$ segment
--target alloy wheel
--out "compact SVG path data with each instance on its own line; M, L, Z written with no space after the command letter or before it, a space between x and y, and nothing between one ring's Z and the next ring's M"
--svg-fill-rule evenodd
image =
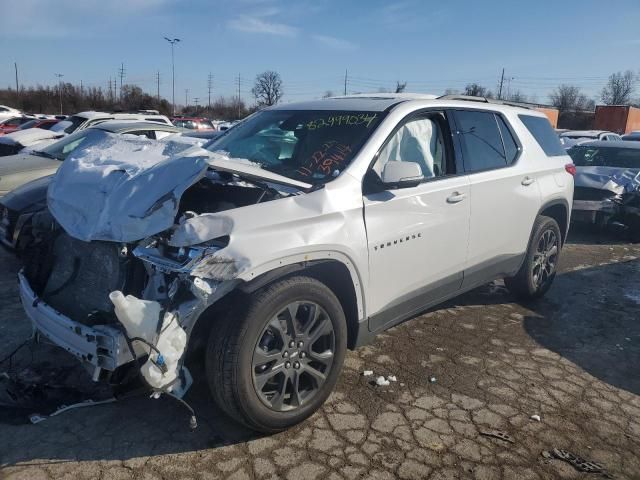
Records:
M308 403L318 392L325 382L331 369L334 357L336 340L333 325L329 316L323 308L316 303L308 301L297 301L288 304L270 319L260 335L255 347L252 360L253 385L260 400L270 409L281 412L296 409Z
M553 274L556 268L559 246L559 241L556 234L553 230L549 229L543 232L539 239L533 258L533 265L532 272L533 282L536 288L541 288L544 284Z

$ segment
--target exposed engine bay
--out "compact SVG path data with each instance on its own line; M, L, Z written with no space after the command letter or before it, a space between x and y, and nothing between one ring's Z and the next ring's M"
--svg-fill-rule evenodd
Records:
M205 214L213 214L286 197L292 193L278 190L276 185L241 178L229 172L217 172L206 168L195 183L184 190L175 209L174 226L138 241L118 242L99 240L86 241L75 238L64 230L48 209L34 215L31 228L32 243L26 256L23 274L35 297L52 309L75 323L98 331L109 328L123 336L120 347L102 348L97 340L95 352L70 351L92 366L94 379L122 376L117 369L127 367L127 360L137 360L143 376L151 388L170 391L186 391L187 385L179 385L188 335L196 320L205 309L235 286L233 279L236 266L231 262L212 260L212 255L227 245L229 237L225 236L187 248L170 246L168 242L173 230L186 220ZM197 268L207 264L208 277L217 276L218 281L198 276ZM69 334L80 334L90 341L94 334L82 331ZM127 350L115 352L124 345ZM46 326L40 330L47 336Z

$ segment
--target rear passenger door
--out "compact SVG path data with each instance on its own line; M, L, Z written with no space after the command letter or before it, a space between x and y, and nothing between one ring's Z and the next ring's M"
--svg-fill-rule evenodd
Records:
M456 128L455 137L462 154L465 172L469 175L471 208L468 258L464 274L463 289L502 275L515 273L527 248L532 226L539 210L541 198L536 176L520 159L522 148L506 119L499 113L483 110L461 109L454 112Z

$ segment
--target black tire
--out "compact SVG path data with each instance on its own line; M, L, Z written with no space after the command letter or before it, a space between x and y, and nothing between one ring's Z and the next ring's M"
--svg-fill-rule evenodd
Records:
M562 241L560 229L555 219L544 216L538 216L534 224L531 237L524 261L520 269L515 276L504 278L505 284L511 293L519 299L527 301L540 298L547 292L554 280L561 251ZM548 265L544 267L538 262L541 258L539 250L545 239L552 236L556 241L556 251L554 255L544 256L545 262L547 258L553 266Z
M295 276L274 283L250 295L245 305L231 310L226 318L216 322L210 333L205 360L207 380L214 399L220 408L233 419L256 431L271 433L283 430L301 422L311 415L322 405L333 389L340 373L346 350L347 336L346 320L340 302L329 288L318 280L309 277ZM323 383L306 373L307 364L300 366L302 362L313 363L312 357L319 355L311 353L312 341L304 349L309 349L304 357L300 351L291 353L291 360L299 359L297 372L284 370L283 359L274 360L269 369L271 374L279 368L273 378L283 375L296 375L298 385L305 381L314 393L308 400L302 399L297 388L294 401L294 393L289 394L288 401L299 405L281 405L291 409L284 411L276 410L273 405L268 405L267 396L256 384L257 370L266 366L255 367L254 358L267 335L277 339L282 330L274 331L271 326L276 322L288 330L289 320L281 320L281 313L287 311L287 306L301 302L294 316L302 316L309 311L310 305L320 306L322 313L322 329L334 328L330 335L332 348L331 364L324 374ZM282 397L295 386L286 376ZM326 336L320 338L323 342L327 340ZM298 323L299 330L305 330ZM309 312L309 318L315 316ZM314 391L313 382L317 384Z

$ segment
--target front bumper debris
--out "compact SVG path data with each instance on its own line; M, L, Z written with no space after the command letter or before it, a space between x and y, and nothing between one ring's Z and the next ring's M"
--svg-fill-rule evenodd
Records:
M609 200L574 200L572 210L572 220L581 222L592 223L596 223L599 218L609 218L619 214L619 205L616 203Z
M39 299L32 289L22 271L18 275L21 300L26 313L30 319L35 332L40 334L87 364L94 367L94 378L99 374L99 369L113 371L118 367L134 360L122 331L115 327L104 325L90 327L74 321L60 313Z

